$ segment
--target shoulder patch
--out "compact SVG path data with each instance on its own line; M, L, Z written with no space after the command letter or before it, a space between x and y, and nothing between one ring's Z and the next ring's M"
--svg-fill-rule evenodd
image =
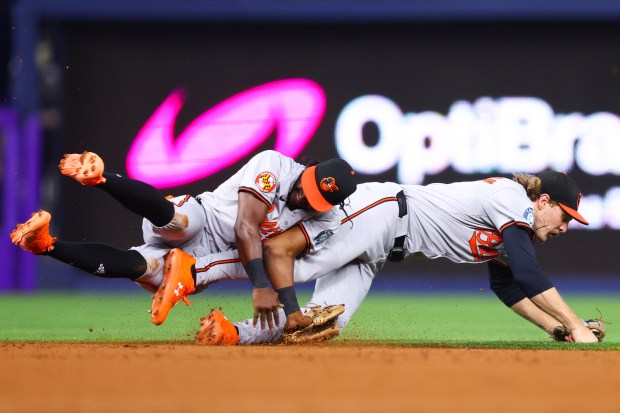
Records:
M523 214L523 218L526 220L529 225L533 227L534 225L534 216L533 209L534 208L530 207L526 209Z
M314 239L314 244L316 245L320 244L324 242L330 237L333 235L333 231L329 230L327 230L320 232Z
M261 173L255 178L255 183L259 191L266 193L270 192L274 190L277 184L275 175L270 172L266 171Z

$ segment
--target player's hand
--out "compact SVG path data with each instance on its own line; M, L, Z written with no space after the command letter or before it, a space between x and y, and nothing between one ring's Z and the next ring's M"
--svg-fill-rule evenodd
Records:
M578 343L597 343L599 340L592 332L588 327L584 326L579 326L571 331L570 336L572 340L566 340L571 341Z
M287 319L286 323L284 327L284 332L290 332L302 329L311 325L313 322L312 318L303 315L300 310L296 312L287 315Z
M279 314L278 309L283 306L279 301L277 293L271 288L267 287L263 288L253 288L253 298L254 312L253 325L255 328L260 317L261 324L261 330L264 330L267 325L269 326L269 330L272 331L279 326Z

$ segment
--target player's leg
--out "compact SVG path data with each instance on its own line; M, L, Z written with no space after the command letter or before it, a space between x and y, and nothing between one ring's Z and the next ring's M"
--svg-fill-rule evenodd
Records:
M322 277L316 281L314 293L306 307L312 307L318 305L326 306L324 305L345 304L345 312L338 317L337 323L341 330L346 326L365 298L371 286L375 275L381 265L353 262L340 269L334 273L328 276Z
M262 330L261 328L253 326L253 320L252 318L242 321L233 323L238 335L237 344L244 345L270 343L278 342L281 338L286 322L286 316L283 309L279 309L279 324L272 330L266 329Z
M106 179L105 183L99 184L96 187L106 192L121 203L125 208L146 219L158 227L164 226L170 223L173 219L175 212L174 206L155 188L148 184L141 181L135 180L116 174L105 172L102 174Z
M325 275L317 280L313 295L304 310L317 305L345 304L345 312L338 317L338 326L342 330L350 320L365 298L371 286L376 271L379 267L373 264L357 263L352 263L336 271ZM253 326L251 319L233 324L238 332L238 345L276 342L280 340L285 323L284 311L280 310L280 323L274 331L262 330Z
M119 249L102 243L70 242L58 240L54 244L54 249L46 253L46 255L71 265L96 276L110 278L125 278L133 280L143 275L147 268L146 259L136 251Z
M154 286L156 291L151 306L151 321L158 326L164 322L170 310L181 300L189 305L187 296L196 293L196 279L195 256L203 256L209 254L212 243L205 229L206 223L205 210L196 198L187 195L169 200L175 211L174 217L171 222L162 227L157 227L147 220L143 220L143 236L147 246L161 246L171 251L164 257L160 254L154 255L137 248L147 260L149 269L141 279L136 281L145 288L152 290L149 286ZM153 280L144 281L152 277L160 277Z
M206 288L211 284L223 280L247 280L248 277L242 264L237 249L228 251L196 257L196 290L200 291ZM332 256L327 249L323 249L312 255L317 255L325 259L318 259L308 260L304 258L295 260L294 283L300 283L317 279L333 272L333 264L329 262Z
M147 263L143 256L136 251L121 250L104 244L77 242L66 242L51 236L49 232L49 225L52 215L45 211L37 211L27 222L17 225L11 235L12 242L21 248L36 255L46 255L76 267L96 276L112 278L123 278L134 279L144 274L147 268Z
M220 311L214 310L201 320L203 326L200 339L203 344L214 345L229 345L239 343L239 337L243 338L242 344L253 344L275 342L279 340L286 322L286 315L281 308L279 314L279 324L273 332L268 329L262 330L253 326L253 319L246 320L233 325ZM243 266L240 261L237 249L196 258L196 291L201 291L211 284L221 280L244 280L248 278ZM294 265L298 265L299 259Z
M139 285L148 290L155 293L151 310L151 321L157 325L163 323L172 307L181 299L189 305L185 297L194 292L195 277L194 258L179 249L171 249L166 245L145 245L129 250L121 250L104 244L61 241L49 234L49 224L52 216L46 211L39 211L23 224L19 224L11 234L11 241L25 250L37 255L46 255L81 269L96 276L111 278L125 278L133 280Z
M200 291L206 288L211 284L223 280L247 280L248 277L242 264L237 249L224 252L206 255L207 256L196 257L196 290Z
M237 249L225 252L196 257L196 291L201 291L213 283L222 280L247 280L248 277L243 266L240 261ZM213 310L201 320L202 326L199 339L202 344L211 345L234 345L239 343L239 327L232 324L219 310ZM244 324L241 328L245 341L243 344L276 342L279 338L286 322L284 311L279 309L279 324L273 332L268 329L262 330L253 326L253 318L237 324Z
M108 193L129 210L145 218L159 228L172 222L175 212L174 208L157 189L146 183L104 171L104 165L102 159L96 154L89 151L82 154L66 154L60 162L59 168L63 174L72 178L86 186L94 186Z
M162 198L166 204L172 208L172 217L169 222L162 226L158 226L147 218L143 220L142 230L145 243L150 244L159 244L163 243L173 247L185 249L185 246L191 245L192 249L188 251L191 255L198 256L210 254L210 246L204 229L207 223L205 210L196 198L186 195L167 199Z
M143 237L146 244L136 249L145 257L148 267L143 277L135 281L145 288L155 292L151 308L152 316L151 321L158 326L164 322L170 310L181 300L190 305L186 297L196 291L196 286L195 256L201 256L210 253L210 242L205 229L206 221L205 210L195 198L187 195L168 200L175 210L173 221L162 227L157 227L148 220L143 219ZM142 249L157 247L157 253Z

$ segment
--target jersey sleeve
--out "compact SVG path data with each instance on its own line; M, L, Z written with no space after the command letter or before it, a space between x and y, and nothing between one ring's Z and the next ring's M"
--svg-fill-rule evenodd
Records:
M277 192L276 188L283 173L286 173L283 156L277 152L269 150L260 153L255 156L246 164L241 172L238 191L250 193L269 207L272 205Z
M315 252L321 249L333 234L337 232L340 226L340 217L334 207L333 209L327 212L319 214L310 220L304 221L299 223L302 232L306 238L307 244L305 253Z
M510 268L494 261L489 261L488 265L490 288L496 295L507 307L511 307L518 302L526 298L526 295L520 287L514 278Z
M514 225L520 226L531 230L533 225L533 210L532 205L528 198L523 196L523 194L515 188L510 187L506 187L494 193L490 196L484 199L482 203L486 213L494 226L501 232L508 227Z
M553 284L539 266L536 259L533 245L528 231L516 226L511 226L502 231L502 236L506 249L506 253L510 266L510 270L515 281L526 296L530 298L543 292L553 287Z

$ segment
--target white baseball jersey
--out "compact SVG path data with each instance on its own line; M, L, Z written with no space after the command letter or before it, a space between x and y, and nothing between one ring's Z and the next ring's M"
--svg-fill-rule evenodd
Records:
M492 178L486 180L448 184L433 184L426 186L412 186L389 183L368 183L358 185L356 192L350 198L350 205L345 209L349 216L341 214L343 225L321 251L306 255L295 262L295 283L317 279L314 294L307 306L345 303L345 313L339 317L338 324L343 329L366 296L374 276L382 267L397 236L406 235L405 247L408 255L420 252L430 258L446 257L456 262L478 263L492 259L508 264L500 231L513 224L531 227L533 223L533 208L523 187L510 179ZM235 251L197 259L197 288L202 289L211 283L221 279L247 279ZM279 338L286 318L282 315L280 328L276 332L262 331L245 322L237 323L241 344L275 341ZM407 214L400 219L396 194L403 189L406 198Z
M508 264L500 232L506 227L513 224L526 226L531 229L533 222L533 208L524 188L512 180L504 178L490 178L485 180L447 184L432 184L425 186L403 186L410 211L409 215L409 227L406 248L410 253L421 252L428 258L446 257L455 262L463 262L476 263L493 259Z
M324 242L338 230L340 221L338 213L333 209L324 213L299 209L291 210L286 206L286 200L297 179L306 167L277 152L269 150L255 156L235 174L212 192L204 192L198 196L206 212L207 226L217 247L217 251L224 251L236 247L235 242L234 226L238 211L238 193L242 191L252 194L269 208L266 218L260 228L261 238L264 240L280 233L300 223L308 242L307 252L319 250Z
M171 223L163 227L155 227L147 219L143 220L143 233L145 244L134 248L144 256L147 262L148 268L145 274L135 281L148 290L156 289L162 281L163 256L172 248L179 248L192 255L199 257L236 248L236 238L234 232L234 226L238 211L238 192L248 192L267 205L268 211L264 221L260 226L261 238L265 240L298 224L307 240L307 252L318 251L327 239L339 230L340 217L335 208L323 213L298 209L292 211L285 205L288 194L305 167L291 159L275 151L264 151L255 156L235 174L212 192L204 192L195 198L188 195L177 197L169 200L175 205L175 217Z
M375 265L380 268L394 245L395 238L406 234L405 246L408 256L420 252L429 258L446 257L455 262L478 263L494 259L503 263L508 263L500 233L505 227L515 224L530 228L533 224L533 211L531 202L520 184L505 178L490 178L485 180L447 184L432 184L427 186L401 185L393 183L366 183L358 185L355 193L350 196L350 203L345 209L348 215L341 212L342 224L340 229L325 246L322 251L306 255L295 263L295 282L303 282L313 280L339 268L354 260ZM198 259L197 268L202 273L201 281L208 284L219 279L244 277L242 266L234 266L235 253ZM406 196L407 214L400 219L395 194L402 190Z
M394 238L406 234L408 226L407 217L399 218L396 194L403 189L395 183L367 183L358 185L354 194L349 197L349 203L345 208L346 213L339 211L342 224L339 230L318 252L307 254L301 259L295 261L295 282L304 282L316 279L347 264L353 260L357 260L381 267L394 243ZM240 279L247 278L236 251L231 251L226 253L212 255L205 257L197 257L196 269L197 273L196 289L201 290L213 282L223 279Z

